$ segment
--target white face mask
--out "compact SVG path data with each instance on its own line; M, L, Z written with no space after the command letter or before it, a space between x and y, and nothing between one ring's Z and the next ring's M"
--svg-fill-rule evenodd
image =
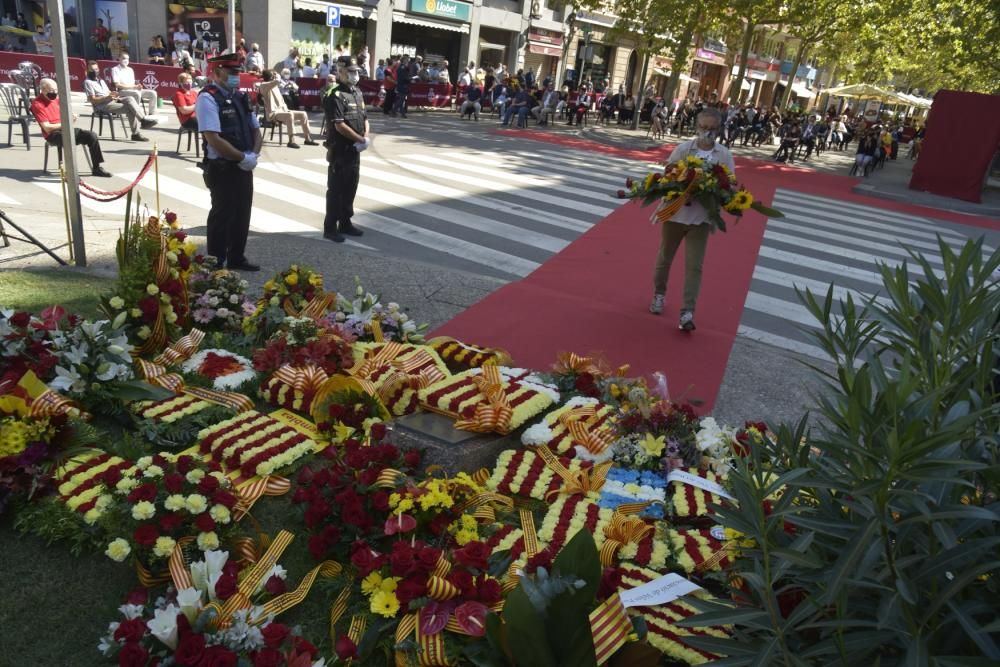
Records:
M281 77L282 77L283 80L289 80L290 78L290 73L282 73Z
M360 79L360 75L356 72L349 72L347 76L348 82L352 85L356 85Z
M699 140L706 143L710 141L714 141L718 134L718 129L713 129L711 130L698 130L697 135Z

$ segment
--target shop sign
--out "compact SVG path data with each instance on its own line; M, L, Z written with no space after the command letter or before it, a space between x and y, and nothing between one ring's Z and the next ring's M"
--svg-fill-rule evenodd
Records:
M703 49L723 55L727 54L727 48L725 44L718 40L710 38L705 38L703 42Z
M579 10L576 13L576 22L590 23L607 27L613 27L618 18Z
M563 42L563 35L552 31L536 28L530 28L528 34L528 38L530 41L561 46Z
M461 2L453 0L410 0L410 11L416 13L435 17L455 20L465 22L469 22L471 18L471 3Z
M528 46L528 51L534 54L548 56L553 56L557 57L561 55L561 49L558 47L540 43L529 41Z
M713 53L702 48L699 48L696 53L696 58L712 62L720 61L723 60Z

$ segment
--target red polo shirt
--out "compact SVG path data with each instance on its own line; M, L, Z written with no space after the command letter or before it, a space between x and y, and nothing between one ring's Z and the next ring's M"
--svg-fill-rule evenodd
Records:
M175 92L172 98L172 102L175 108L180 123L184 123L194 116L194 112L185 114L176 109L182 106L194 106L197 100L198 91L193 89L189 90L179 90Z
M57 125L61 124L60 108L58 99L52 100L43 95L39 95L31 102L31 110L35 118L40 124L43 122ZM47 138L50 133L43 129L43 136Z

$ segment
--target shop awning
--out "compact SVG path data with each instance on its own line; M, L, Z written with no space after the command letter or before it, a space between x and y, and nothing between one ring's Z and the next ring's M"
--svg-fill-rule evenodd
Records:
M403 23L424 27L456 32L469 34L469 25L466 23L453 23L428 19L420 18L397 11L393 15L393 21Z
M750 90L751 86L751 84L745 79L743 79L740 86L742 90L746 90L744 91Z
M341 15L372 20L377 20L377 11L375 7L369 6L353 6L340 3ZM320 0L294 0L293 4L293 8L299 10L311 11L324 14L324 16L327 12L327 7L333 3L324 2Z
M809 89L802 84L798 83L794 83L791 85L793 94L797 97L809 98L810 99L816 96L815 92ZM779 84L786 87L788 86L788 80L780 80Z
M490 42L480 38L479 44L480 50L487 50L506 51L507 46L506 45Z
M552 56L559 57L562 53L561 48L556 46L539 42L529 41L528 44L528 49L530 53L548 56Z
M766 80L767 76L766 72L749 68L747 68L744 75L746 79L757 80ZM739 65L734 65L732 69L732 76L738 76L739 72Z
M671 74L669 71L664 70L660 68L654 68L652 73L656 76L663 76L661 77L669 78ZM683 82L694 83L699 83L698 80L693 78L686 74L682 73L679 76L679 81Z

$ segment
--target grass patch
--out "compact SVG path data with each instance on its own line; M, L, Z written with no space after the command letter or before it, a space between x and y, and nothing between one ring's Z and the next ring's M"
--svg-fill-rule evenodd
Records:
M112 287L115 280L83 273L71 268L54 269L29 270L17 270L0 272L0 308L10 308L38 313L45 308L54 305L63 306L68 312L78 314L89 319L98 319L102 316L98 310L99 295Z

